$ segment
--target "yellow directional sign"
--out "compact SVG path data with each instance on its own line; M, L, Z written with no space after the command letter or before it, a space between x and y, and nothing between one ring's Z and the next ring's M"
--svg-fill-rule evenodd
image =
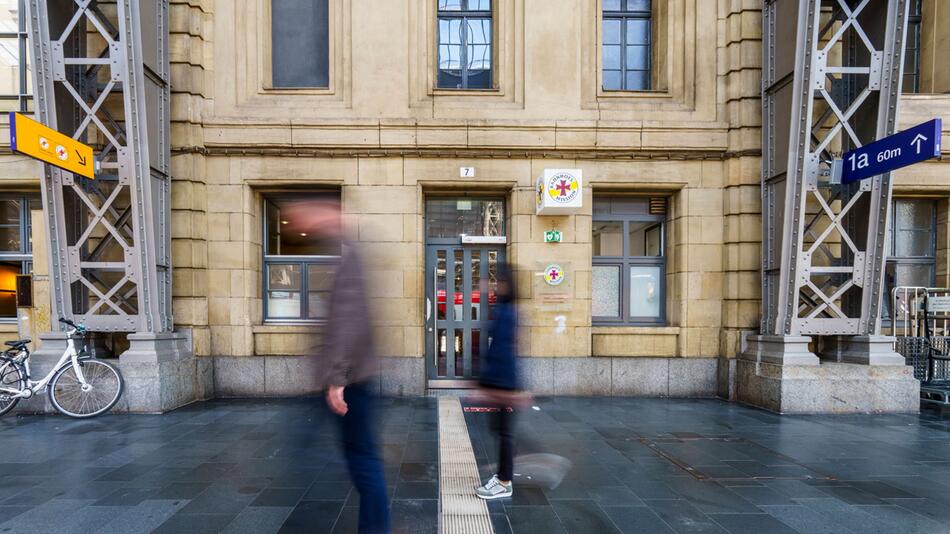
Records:
M10 143L12 150L37 159L65 170L91 179L94 178L94 160L92 147L79 142L70 137L50 128L19 113L10 112Z

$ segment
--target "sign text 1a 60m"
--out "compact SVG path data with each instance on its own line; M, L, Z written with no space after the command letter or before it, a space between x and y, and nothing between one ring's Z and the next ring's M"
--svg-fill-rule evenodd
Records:
M941 119L937 118L884 138L854 150L847 152L843 156L842 183L849 183L885 173L916 163L940 156L940 145L942 125Z

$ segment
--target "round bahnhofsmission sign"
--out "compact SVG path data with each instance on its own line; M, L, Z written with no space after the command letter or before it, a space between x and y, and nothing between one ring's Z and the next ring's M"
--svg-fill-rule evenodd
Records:
M557 264L549 264L544 270L543 276L546 283L553 286L561 284L564 279L564 272L561 266Z
M550 177L547 184L547 191L550 196L556 203L563 204L569 204L576 198L579 193L579 185L576 177L569 173L557 173Z

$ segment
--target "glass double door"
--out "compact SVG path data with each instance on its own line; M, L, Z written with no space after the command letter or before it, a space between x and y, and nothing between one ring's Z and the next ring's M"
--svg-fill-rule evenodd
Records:
M483 245L428 245L426 257L426 356L429 387L466 387L474 384L478 377L482 354L486 353L489 343L487 332L494 315L498 264L504 260L504 247Z

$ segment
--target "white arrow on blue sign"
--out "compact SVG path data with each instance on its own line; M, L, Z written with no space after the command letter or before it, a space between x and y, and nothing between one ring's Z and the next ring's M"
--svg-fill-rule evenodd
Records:
M942 126L942 120L937 118L876 141L857 149L847 152L843 156L842 183L849 183L885 173L926 160L940 156L941 150L940 146Z

